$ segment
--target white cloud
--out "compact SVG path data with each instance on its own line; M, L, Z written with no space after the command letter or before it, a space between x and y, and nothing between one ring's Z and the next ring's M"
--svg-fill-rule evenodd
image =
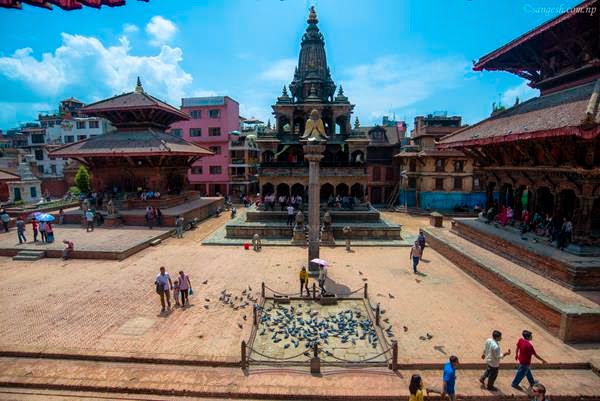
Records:
M53 112L56 107L52 107L51 105L41 102L0 102L0 121L10 121L22 123L30 121L32 117L36 117L40 113Z
M119 93L133 90L136 76L140 76L145 89L152 94L175 104L179 104L180 98L185 96L187 89L192 84L192 76L181 68L182 52L180 48L163 45L158 54L138 56L132 54L129 42L126 36L121 37L116 45L106 46L94 37L62 33L62 45L52 53L45 53L38 59L33 56L33 50L29 48L18 49L11 57L0 57L0 73L13 80L21 81L38 94L45 96L58 96L67 91L77 96L91 98L98 97L102 98Z
M296 64L297 60L289 58L287 59L282 59L272 63L270 66L259 75L259 78L263 80L274 81L278 81L291 82Z
M539 91L528 86L527 82L523 81L520 85L510 88L503 93L501 97L501 101L504 106L508 108L513 106L518 96L520 103L531 98L539 95Z
M469 64L467 60L454 57L438 58L429 60L405 56L401 57L392 55L379 58L370 63L356 66L346 70L345 75L349 78L340 81L344 88L345 93L356 106L356 110L361 120L368 121L378 120L382 115L392 115L394 111L398 111L433 96L441 90L456 87L468 70ZM444 100L440 98L440 104L444 104Z
M190 97L203 97L218 96L218 92L211 90L206 90L198 89L193 91Z
M246 118L256 118L262 121L266 124L268 120L271 116L267 107L264 107L253 104L244 103L240 103L239 110L240 115ZM270 122L273 123L273 121Z
M128 23L127 23L123 25L123 31L126 33L134 33L139 31L139 29L136 25Z
M159 46L169 42L173 37L178 29L173 22L161 16L154 16L146 26L145 30L149 34L151 38L150 42L152 45Z

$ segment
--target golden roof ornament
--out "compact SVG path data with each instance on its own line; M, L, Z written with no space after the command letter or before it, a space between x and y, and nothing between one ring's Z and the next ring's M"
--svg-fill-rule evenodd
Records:
M307 22L310 24L317 24L318 22L318 20L316 12L314 6L311 6Z
M140 77L138 75L136 86L134 91L136 92L134 93L144 93L144 90L141 83Z

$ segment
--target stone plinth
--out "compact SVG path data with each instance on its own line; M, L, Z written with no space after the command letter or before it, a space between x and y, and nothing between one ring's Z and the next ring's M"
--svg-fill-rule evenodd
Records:
M119 216L114 215L112 216L108 216L104 217L104 224L105 228L113 228L117 227L121 225L121 220Z
M430 215L430 225L434 227L443 227L443 215L437 212L432 212Z

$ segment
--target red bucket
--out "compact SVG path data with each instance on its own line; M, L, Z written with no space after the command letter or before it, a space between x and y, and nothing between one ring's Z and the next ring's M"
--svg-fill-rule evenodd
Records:
M249 250L250 248L250 244L248 243L244 243L243 247L244 247L245 250Z

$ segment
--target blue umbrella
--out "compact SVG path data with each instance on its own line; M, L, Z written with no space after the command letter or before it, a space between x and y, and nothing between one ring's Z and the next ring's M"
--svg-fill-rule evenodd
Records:
M41 213L35 218L39 221L44 222L51 222L55 220L55 218L53 215L46 213Z

